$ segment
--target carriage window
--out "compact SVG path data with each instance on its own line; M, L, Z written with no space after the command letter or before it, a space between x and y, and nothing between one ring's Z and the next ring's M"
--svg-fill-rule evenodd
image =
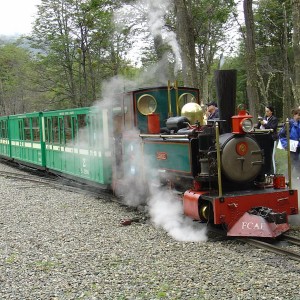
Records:
M85 114L82 114L78 115L78 127L80 128L84 128L86 125L86 116Z
M70 118L72 119L72 138L74 142L75 143L77 139L78 131L78 123L76 118L74 117Z
M65 115L64 121L65 137L66 143L70 142L72 139L71 122L71 116L67 115L66 117Z
M32 117L32 129L33 137L33 141L40 141L40 134L39 123L39 119L38 117L34 117L33 119Z
M2 120L1 123L1 137L3 138L7 138L7 122L4 120Z
M98 139L100 131L100 120L98 116L96 115L90 115L89 118L89 145L93 147L96 147L99 143L99 139Z
M88 129L87 127L89 120L88 116L85 114L79 114L77 117L78 126L77 143L81 144L79 145L82 146L87 146L89 142Z
M24 119L19 119L18 121L19 137L20 140L24 140Z
M27 140L31 140L31 133L30 120L29 118L25 118L24 121L24 139Z
M131 95L126 95L124 99L123 113L124 115L124 125L125 129L132 129L134 125L133 124L133 115L132 98L129 96Z
M52 128L51 118L47 118L45 129L46 141L46 142L50 143L52 140L51 135L52 137L51 132L51 126Z
M55 143L59 143L58 127L58 119L57 117L53 117L52 120L52 126L53 142Z
M65 142L64 126L64 118L61 118L60 116L59 121L59 144L63 144L64 146Z

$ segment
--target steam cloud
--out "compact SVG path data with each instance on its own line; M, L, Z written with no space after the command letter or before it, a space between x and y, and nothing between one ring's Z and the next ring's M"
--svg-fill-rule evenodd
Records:
M183 215L182 201L170 191L160 187L158 180L157 170L153 169L150 158L144 157L140 145L139 130L134 130L125 133L131 135L131 143L125 151L128 155L125 157L130 157L129 161L123 161L124 165L119 168L125 171L122 178L122 185L116 187L116 194L122 197L127 205L135 206L146 205L153 224L166 230L170 236L179 241L207 241L205 224L195 223L190 219ZM101 101L95 104L94 109L100 113L104 108L115 109L121 106L121 98L124 92L151 85L155 86L166 85L168 79L165 70L168 70L168 57L164 56L160 62L150 67L144 72L140 74L138 79L134 81L126 80L118 75L103 83ZM153 37L160 36L170 47L174 55L175 63L175 73L179 70L181 62L180 53L180 49L176 39L175 33L167 31L164 27L163 16L171 5L170 1L152 0L137 1L134 5L139 11L143 10L142 18L147 20L147 25ZM128 18L132 13L133 9L122 11L122 15L115 16L117 23L122 24L122 18ZM88 132L84 129L81 135L83 139L87 137ZM146 182L151 181L151 185L145 185L145 178L152 178ZM101 133L98 133L97 140L102 140Z
M204 224L195 223L190 219L182 215L183 209L182 202L173 195L171 191L165 190L158 190L157 194L153 195L149 200L149 212L152 218L153 223L157 226L161 227L167 231L170 236L179 241L202 242L207 240L206 232L206 228Z
M150 157L145 157L141 150L139 132L136 130L129 133L131 137L136 137L131 143L125 151L131 159L131 161L124 162L123 170L125 171L121 187L117 188L116 193L123 198L126 204L132 206L147 205L149 214L154 225L163 228L170 236L179 241L185 241L202 242L207 240L205 224L196 223L183 215L183 207L181 199L170 190L160 186L157 170L153 168Z
M174 70L175 76L181 67L181 52L179 44L178 44L175 32L169 30L165 27L164 16L169 9L172 8L172 2L169 0L140 0L133 3L128 7L122 10L118 11L115 16L115 20L116 24L123 24L125 20L136 19L134 20L140 19L136 22L142 24L140 25L144 27L148 27L148 29L153 38L158 37L162 39L164 43L170 47L174 56L175 65ZM137 45L135 52L139 52L138 48L144 44L140 41L145 37L141 36L136 39L132 41ZM162 62L159 64L163 66L168 62L167 55L162 59ZM164 70L164 68L160 68L160 72ZM158 65L155 67L157 68L160 66ZM123 27L119 25L118 27ZM134 25L131 27L135 27Z

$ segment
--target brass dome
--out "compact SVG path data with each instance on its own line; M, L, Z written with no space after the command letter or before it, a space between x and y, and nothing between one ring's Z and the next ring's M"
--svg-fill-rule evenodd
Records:
M191 125L195 124L197 120L198 121L199 121L202 126L203 122L203 111L200 105L196 103L192 102L185 104L182 108L181 112L181 116L184 116L188 118L190 122Z

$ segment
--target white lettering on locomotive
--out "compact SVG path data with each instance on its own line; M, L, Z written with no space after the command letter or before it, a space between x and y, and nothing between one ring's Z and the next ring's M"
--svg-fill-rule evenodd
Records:
M252 230L250 229L262 230L263 228L264 223L263 225L263 223L259 223L247 222L242 222L242 230L245 229L249 229Z

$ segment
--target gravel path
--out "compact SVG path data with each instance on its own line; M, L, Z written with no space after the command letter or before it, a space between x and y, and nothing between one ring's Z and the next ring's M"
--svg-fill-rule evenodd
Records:
M300 264L248 246L231 241L183 242L176 241L161 228L154 227L151 222L145 221L140 213L117 204L97 199L91 196L62 191L39 185L0 177L0 299L106 299L131 300L146 299L181 299L185 300L212 299L300 299L299 291L300 277ZM121 226L120 221L124 218L138 218L141 222L135 222L128 226ZM0 170L12 170L9 166L0 164Z

